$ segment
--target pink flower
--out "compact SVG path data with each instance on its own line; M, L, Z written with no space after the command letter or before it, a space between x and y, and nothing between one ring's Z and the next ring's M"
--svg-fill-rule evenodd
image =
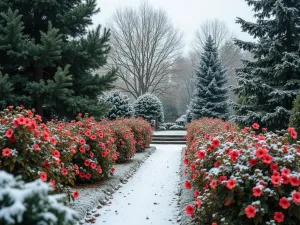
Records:
M42 181L46 182L47 180L47 174L45 172L41 172L40 177Z
M185 181L185 186L187 189L191 189L192 187L192 183L188 181Z
M218 139L214 139L212 142L212 146L214 147L218 147L220 145L220 141Z
M255 123L251 126L255 129L258 130L260 126L258 125L260 124Z
M289 208L290 204L289 200L286 198L284 197L280 199L279 204L282 208L286 209Z
M248 218L254 218L256 214L256 208L251 205L250 205L245 208L245 212Z
M194 212L194 207L190 205L186 206L186 212L188 215L192 215Z
M292 196L294 202L298 204L300 203L300 192L295 192Z
M256 187L254 188L253 189L253 196L257 197L260 196L261 196L262 192L261 188L257 187Z
M274 219L278 222L280 223L284 221L284 214L281 212L275 212Z
M228 179L227 186L228 189L233 189L236 185L236 181L234 179L230 179L229 181Z
M2 150L2 156L5 157L9 157L13 154L12 153L11 149L7 148L6 148Z

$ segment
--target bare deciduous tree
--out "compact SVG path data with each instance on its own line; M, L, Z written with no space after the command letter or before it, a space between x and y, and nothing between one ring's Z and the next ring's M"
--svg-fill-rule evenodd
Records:
M166 84L168 81L170 72L180 53L182 40L181 35L168 18L165 12L161 10L157 10L153 8L146 3L142 3L137 9L127 8L118 9L113 16L109 24L112 36L111 44L112 46L111 59L112 65L119 67L119 76L123 84L120 89L131 94L136 98L145 93L154 93L158 95L165 93L167 89Z

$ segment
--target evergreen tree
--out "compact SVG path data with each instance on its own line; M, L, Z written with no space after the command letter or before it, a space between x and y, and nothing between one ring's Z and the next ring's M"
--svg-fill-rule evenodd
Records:
M152 94L147 93L143 95L142 95L135 101L133 105L135 113L135 116L144 118L150 122L152 121L150 120L158 120L158 122L163 123L164 121L164 112L162 103L156 96Z
M9 84L9 91L0 89L0 93L4 91L5 95L0 96L1 106L22 104L26 107L34 107L39 115L51 110L60 116L72 117L79 112L87 112L95 116L103 115L106 106L98 104L98 96L108 89L112 88L112 82L116 80L116 75L114 69L102 77L94 72L106 64L107 58L110 48L108 43L110 35L109 31L105 29L101 32L100 26L91 31L86 30L92 23L92 16L99 12L95 0L63 0L59 1L51 0L46 1L42 0L29 1L9 0L2 0L0 4L0 70L3 74L0 78L0 84Z
M243 63L244 67L237 70L238 85L235 89L235 93L243 100L233 105L237 115L233 117L234 121L244 125L250 125L255 122L267 127L272 130L277 129L286 128L288 124L293 101L296 96L300 86L300 60L299 56L300 34L300 1L292 0L261 0L257 1L251 0L245 0L253 9L255 13L256 23L248 22L240 18L237 19L237 23L241 24L243 32L247 32L259 41L255 42L248 42L240 40L235 40L236 44L243 49L251 52L254 58L253 62L246 59Z
M124 95L119 91L114 91L107 94L103 97L103 100L107 103L109 103L111 107L110 108L108 112L107 117L111 120L113 120L119 117L129 117L133 116L133 106L129 103L129 99L128 96Z
M295 128L298 134L300 134L300 90L296 98L293 103L293 107L291 113L290 121L289 122L289 126Z
M227 119L229 115L228 104L228 97L227 90L225 87L227 80L227 75L226 70L224 70L219 59L218 53L213 40L210 35L207 39L203 52L200 58L200 65L198 70L196 73L195 90L189 108L193 120L195 120L204 117L211 117L218 118Z

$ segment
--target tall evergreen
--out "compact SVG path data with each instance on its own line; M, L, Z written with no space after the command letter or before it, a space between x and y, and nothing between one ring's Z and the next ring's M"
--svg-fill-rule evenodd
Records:
M251 52L254 58L253 61L244 60L244 67L237 70L238 84L235 91L240 99L234 106L237 115L233 119L237 122L243 125L249 125L256 122L271 129L277 129L286 128L289 120L292 103L296 96L300 86L300 60L299 56L300 36L300 1L294 0L245 0L253 9L255 13L256 23L248 22L240 18L236 20L241 26L243 31L248 33L257 39L257 42L249 42L238 40L235 41L237 45L243 49Z
M204 117L211 117L218 118L227 119L229 115L228 104L228 92L225 86L227 81L227 75L226 70L224 70L222 66L219 58L217 49L211 36L207 38L204 50L200 58L200 64L198 69L196 72L195 90L189 108L193 120L195 120Z
M108 43L110 35L109 30L101 30L100 25L94 30L88 31L88 27L92 24L92 16L99 12L96 0L46 0L25 1L15 0L1 0L0 5L0 73L0 107L21 104L27 107L34 107L39 115L51 111L60 116L72 117L79 112L87 112L96 116L103 115L105 106L98 104L98 96L104 91L112 88L112 83L117 79L114 70L102 76L94 73L105 64L110 48ZM1 89L1 86L6 86L6 90Z

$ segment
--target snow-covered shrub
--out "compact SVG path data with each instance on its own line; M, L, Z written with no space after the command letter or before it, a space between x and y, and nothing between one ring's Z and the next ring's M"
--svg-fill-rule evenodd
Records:
M117 155L115 141L111 128L101 123L96 121L93 117L89 117L86 115L81 119L81 113L78 117L78 121L72 121L66 125L65 129L72 134L74 134L74 143L79 145L76 149L72 149L76 152L75 153L73 160L74 165L77 176L77 181L97 181L103 178L109 177L114 170L113 165L117 159Z
M62 204L64 196L62 195L50 195L51 189L49 184L45 183L41 180L37 180L26 184L18 178L14 178L11 174L9 174L4 171L0 171L0 224L3 225L76 225L76 216L75 211L73 211Z
M187 117L185 113L184 115L180 116L175 122L176 125L180 126L185 127L187 123Z
M107 94L103 97L104 102L108 103L112 106L111 107L107 115L108 119L113 120L120 117L129 117L133 116L133 106L129 103L129 99L128 96L124 95L119 91L114 91Z
M176 124L171 122L168 122L160 124L168 130L171 129L169 128L173 126Z
M136 151L139 152L143 151L145 148L149 147L152 140L153 130L149 122L141 118L132 118L128 119L124 119L124 121L131 129L134 134L134 138L136 142Z
M290 127L294 127L297 133L299 133L300 131L300 92L299 92L296 98L293 103L293 108L291 112L291 116L290 118L289 125Z
M162 131L167 130L165 126L161 125L158 127L158 130Z
M295 131L291 128L286 132L276 133L266 132L266 129L262 129L264 133L257 135L255 130L259 128L259 124L253 124L253 129L248 127L243 130L234 131L230 132L226 130L213 133L208 133L197 138L194 142L185 152L184 162L189 168L185 171L190 179L185 182L186 188L191 189L193 186L195 199L193 204L186 206L186 212L192 216L196 222L209 225L213 224L224 225L240 224L247 225L251 225L300 224L300 149L299 144L290 144L289 140Z
M45 181L50 181L58 193L62 191L69 192L64 188L68 185L74 184L75 177L75 173L73 169L72 158L74 154L69 148L72 140L67 137L63 140L59 133L49 129L47 125L43 123L40 116L35 114L30 110L25 110L18 106L15 110L12 106L0 112L0 149L2 153L0 156L0 169L4 170L15 175L21 175L25 181L32 181L44 174Z
M164 121L164 117L163 106L161 102L155 95L147 93L141 96L135 101L133 107L134 105L135 116L145 118L147 121L156 120L157 118L158 122L162 123Z
M123 119L117 119L119 120L110 121L104 120L100 123L102 123L106 125L111 129L113 136L114 137L117 151L117 162L123 162L133 158L136 152L135 143L136 145L136 140L134 139L134 135L132 131L131 132L131 127L126 124Z
M209 134L213 134L225 131L226 130L232 131L233 130L237 130L237 125L224 121L220 119L210 118L205 117L198 120L193 120L187 127L187 134L186 136L188 148L194 142L196 137L203 137L208 135Z
M169 126L169 130L185 130L185 127L184 126L180 126L180 125L175 124L173 125L170 127Z

